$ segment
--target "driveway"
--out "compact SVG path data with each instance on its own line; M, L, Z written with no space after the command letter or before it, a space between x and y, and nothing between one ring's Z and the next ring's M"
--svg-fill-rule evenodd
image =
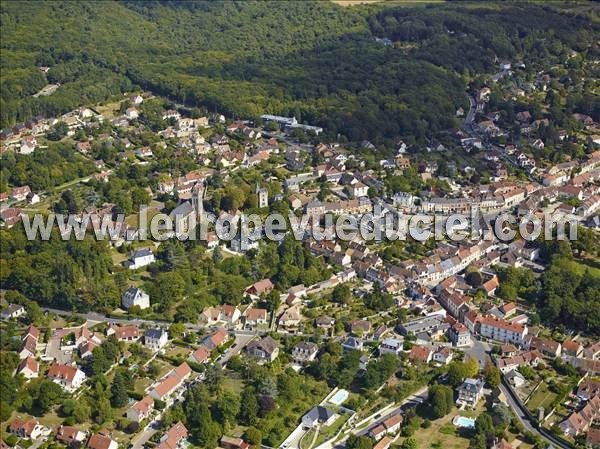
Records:
M462 348L467 355L478 360L480 368L483 368L488 360L489 356L488 355L491 349L490 345L486 342L480 341L473 337L471 346Z
M224 368L231 357L238 354L242 351L244 347L248 345L255 336L253 333L252 335L236 333L235 342L225 353L221 358L218 363Z

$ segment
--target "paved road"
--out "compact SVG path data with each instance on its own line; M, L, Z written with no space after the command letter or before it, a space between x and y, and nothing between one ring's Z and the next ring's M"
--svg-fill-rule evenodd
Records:
M146 429L137 435L132 441L132 445L131 449L143 449L146 444L154 434L159 431L152 427L157 420L154 420L148 425Z
M490 346L487 342L483 342L472 337L472 345L469 347L462 348L467 355L478 360L481 370L485 365L489 358L488 354L491 350Z
M564 449L572 449L572 446L556 438L550 433L545 430L534 426L521 404L516 398L514 393L505 383L504 378L499 387L500 389L507 399L508 404L524 427L528 431L536 434L551 445Z
M42 310L48 312L64 317L77 316L82 318L93 324L104 322L109 322L119 324L130 324L138 326L144 325L149 326L169 327L173 323L169 321L144 319L138 318L114 318L101 313L93 312L85 313L61 310L53 308L43 307ZM187 329L195 331L205 330L208 326L204 324L184 323ZM235 329L235 335L256 336L262 333L258 331L240 330Z
M255 333L249 334L236 333L235 342L227 351L221 358L218 363L224 368L227 363L233 356L238 354L242 351L244 347L248 345L253 338L255 337Z
M387 412L382 416L371 423L366 427L359 430L353 430L352 433L359 436L367 434L370 429L378 425L393 415L400 413L405 413L409 409L426 400L428 396L428 386L425 386L413 394L402 401L400 405Z

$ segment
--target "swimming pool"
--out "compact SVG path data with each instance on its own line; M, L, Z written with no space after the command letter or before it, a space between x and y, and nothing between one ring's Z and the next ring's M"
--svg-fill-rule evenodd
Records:
M347 400L348 396L349 396L349 392L343 389L339 389L329 400L329 402L335 405L340 405Z
M457 415L453 420L453 424L457 427L464 428L474 428L475 426L475 420L471 418L466 417Z

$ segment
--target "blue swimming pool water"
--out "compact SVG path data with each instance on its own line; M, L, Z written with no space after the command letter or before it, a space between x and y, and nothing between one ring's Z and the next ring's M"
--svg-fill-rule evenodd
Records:
M462 416L456 416L453 421L454 425L458 427L469 428L474 428L475 426L475 421L474 419Z
M349 395L348 391L342 389L342 390L337 391L329 400L330 403L337 405L339 405L346 401Z

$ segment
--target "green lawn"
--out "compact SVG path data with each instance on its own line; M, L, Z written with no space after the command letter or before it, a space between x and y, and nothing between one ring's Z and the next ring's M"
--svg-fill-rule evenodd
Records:
M537 410L540 406L546 409L550 406L555 399L557 395L549 390L548 386L544 381L542 383L527 402L527 406L532 413L537 413Z
M341 414L337 419L332 425L324 428L320 428L318 436L314 445L316 447L328 440L334 437L343 425L347 422L351 415L349 414Z
M469 416L474 418L480 414L485 408L485 401L481 400L474 411L459 411L455 406L449 414L439 419L431 421L431 426L426 429L418 429L412 436L417 442L417 447L422 448L430 448L434 443L439 443L439 447L446 449L468 449L470 440L460 434L460 431L451 423L456 415ZM396 444L400 445L405 438L399 438Z

